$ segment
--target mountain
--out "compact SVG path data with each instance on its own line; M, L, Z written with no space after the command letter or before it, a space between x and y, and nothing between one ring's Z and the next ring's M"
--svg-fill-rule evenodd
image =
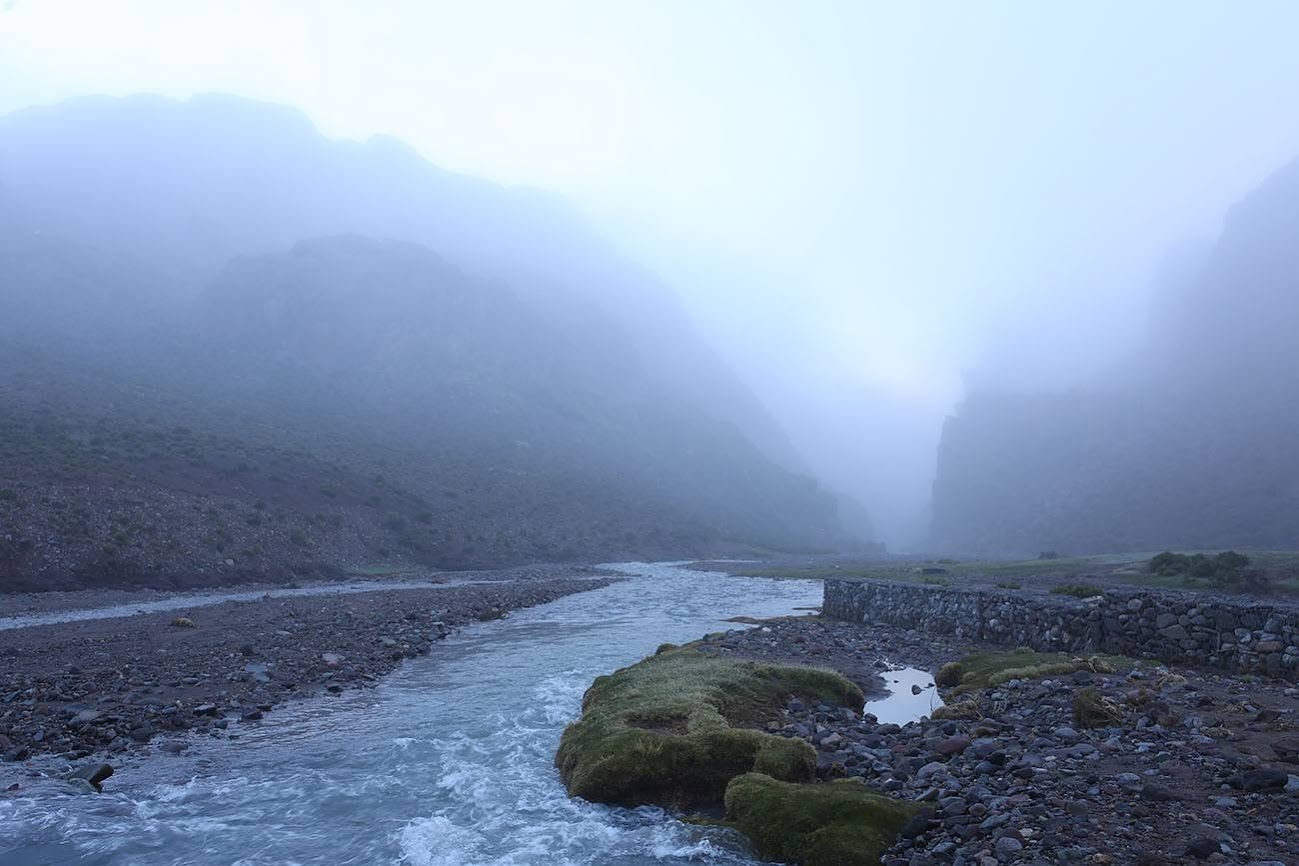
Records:
M0 458L0 586L35 588L105 582L198 583L317 574L397 561L457 568L546 559L689 556L766 547L807 550L857 544L841 526L836 499L803 474L779 427L692 331L670 292L602 242L561 200L445 173L389 139L357 144L327 140L295 112L220 96L178 102L143 97L81 100L0 118L0 398L6 430Z
M1044 549L1076 553L1187 548L1299 548L1299 378L1299 346L1292 336L1299 319L1299 246L1293 241L1299 221L1299 165L1297 161L1277 172L1229 212L1219 239L1209 251L1186 257L1175 284L1161 289L1145 346L1104 385L1067 394L1018 395L986 393L971 395L944 428L934 489L933 540L941 548L977 553L1034 554Z
M783 431L717 356L697 338L676 297L649 272L619 255L560 197L526 188L507 188L440 169L394 138L376 137L364 143L331 140L318 133L304 114L290 108L220 95L198 96L184 103L145 94L124 99L87 97L56 106L25 109L0 120L0 192L22 212L114 254L141 260L173 286L175 300L191 297L233 256L281 251L302 239L352 233L424 244L469 274L508 284L519 295L535 297L548 307L569 303L596 308L623 325L625 337L640 351L646 371L702 410L736 425L770 457L793 471L805 471Z

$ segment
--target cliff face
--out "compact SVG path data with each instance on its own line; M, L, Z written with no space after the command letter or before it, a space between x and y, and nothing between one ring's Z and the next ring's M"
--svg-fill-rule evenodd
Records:
M0 524L0 587L222 581L238 576L274 577L397 561L456 567L551 559L658 558L722 553L759 546L806 550L848 545L834 498L801 474L779 428L690 329L669 291L603 244L560 200L447 174L390 140L359 145L328 141L290 111L217 97L182 104L148 99L84 101L0 119Z
M944 428L934 489L933 541L945 549L984 553L1033 555L1042 550L1085 552L1213 547L1295 548L1299 543L1299 344L1294 339L1299 307L1299 165L1286 166L1230 212L1220 239L1186 283L1167 295L1155 313L1145 349L1120 372L1120 385L1066 394L1030 395L974 394Z

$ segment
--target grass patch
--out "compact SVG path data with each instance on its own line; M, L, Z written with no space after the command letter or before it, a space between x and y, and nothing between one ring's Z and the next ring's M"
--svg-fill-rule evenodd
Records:
M940 567L948 573L948 579L958 579L962 576L981 576L1014 579L1043 575L1064 576L1098 573L1112 573L1124 568L1143 567L1150 554L1109 554L1103 555L1008 561L954 561L949 559L926 561L914 560L857 564L771 567L757 566L742 573L749 576L824 579L842 578L921 582L925 576L919 569Z
M1064 595L1082 599L1101 596L1104 594L1104 589L1098 586L1086 584L1062 584L1051 588L1049 593L1059 595Z
M779 781L762 774L752 773L736 777L725 790L727 820L751 840L763 859L805 866L875 866L916 811L914 806L870 791L857 780L816 784L797 784Z
M1193 551L1185 553L1138 552L1011 561L896 560L849 564L829 564L798 566L755 566L740 572L745 575L766 578L877 580L917 583L931 582L923 570L941 567L954 584L962 584L965 577L1004 578L997 587L1020 589L1019 580L1031 585L1032 577L1049 576L1070 578L1097 575L1131 585L1194 590L1201 589L1236 592L1299 593L1299 551L1249 551L1245 554Z
M943 666L935 676L935 684L944 688L954 688L959 693L993 687L1014 679L1033 679L1068 674L1082 670L1112 674L1117 668L1132 664L1129 659L1119 656L1095 656L1081 658L1062 653L1045 653L1024 649L1013 651L978 653Z
M967 699L950 704L944 704L934 709L930 715L932 720L976 720L983 717L976 701Z
M1075 726L1081 729L1113 726L1122 721L1122 714L1118 707L1093 687L1088 687L1075 694L1071 701L1071 705Z
M860 688L834 672L811 668L771 665L717 658L688 648L666 649L633 665L596 679L583 698L583 717L565 730L555 760L570 794L592 801L621 805L658 804L681 809L719 803L732 778L755 771L785 781L812 781L817 755L805 741L778 737L739 725L760 722L776 715L791 695L858 708L865 702Z

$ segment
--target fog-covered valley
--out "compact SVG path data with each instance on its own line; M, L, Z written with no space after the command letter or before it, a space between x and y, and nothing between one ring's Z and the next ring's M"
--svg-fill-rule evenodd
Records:
M1230 210L1221 236L1205 251L1186 251L1158 295L1142 343L1095 380L1066 393L973 392L945 425L934 486L933 541L952 550L1028 556L1047 550L1082 552L1176 548L1294 548L1299 522L1299 439L1292 434L1299 422L1299 354L1291 334L1299 316L1299 259L1295 242L1299 216L1299 161L1281 168Z
M1299 118L1290 106L1299 83L1299 7L1289 2L1076 4L738 0L421 2L0 0L0 862L7 866L1022 866L1283 866L1299 862Z
M42 574L89 574L164 581L192 571L228 580L408 560L446 567L771 548L808 551L864 547L871 533L862 507L810 477L775 420L699 338L668 288L611 249L560 200L446 174L390 140L361 145L328 141L292 110L225 97L178 102L140 96L124 100L89 99L11 116L0 131L6 176L5 289L6 385L13 473L5 506L18 533L5 544L9 580L39 587ZM122 497L169 503L164 521L122 505ZM72 532L49 552L51 508Z

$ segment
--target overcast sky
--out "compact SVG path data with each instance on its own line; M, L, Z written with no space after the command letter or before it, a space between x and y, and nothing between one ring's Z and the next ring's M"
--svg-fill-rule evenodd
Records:
M75 2L0 0L0 112L83 94L230 92L298 106L330 135L364 139L377 132L399 137L447 169L565 193L591 214L596 225L670 279L701 325L784 420L815 467L864 495L894 539L924 499L939 422L960 395L963 370L983 380L1026 389L1070 385L1126 349L1140 332L1150 276L1169 248L1190 238L1213 238L1226 207L1299 150L1299 2L948 3L788 2L274 2Z

